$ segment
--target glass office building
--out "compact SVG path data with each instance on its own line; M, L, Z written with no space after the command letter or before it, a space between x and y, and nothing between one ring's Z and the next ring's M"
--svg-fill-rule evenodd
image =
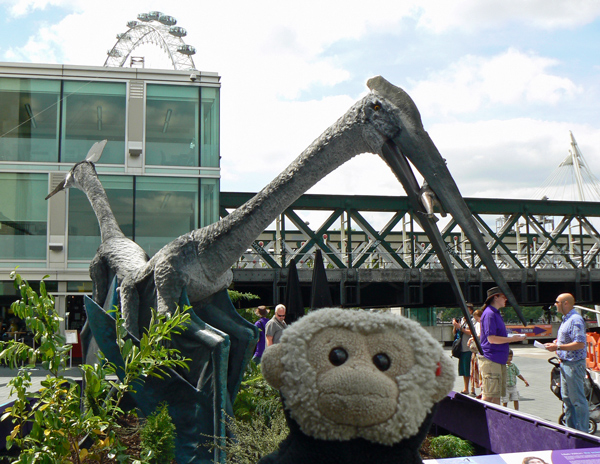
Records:
M45 200L46 195L60 182L75 163L83 160L93 143L107 138L108 142L96 168L118 222L124 233L143 247L150 256L164 245L180 235L218 220L219 202L219 110L220 78L217 73L184 71L7 63L0 63L0 309L5 320L9 317L8 308L17 296L8 274L19 265L19 273L33 283L48 275L47 286L56 297L59 313L68 314L68 328L78 329L84 321L82 294L92 292L88 270L90 261L100 243L100 231L95 215L84 193L74 188Z

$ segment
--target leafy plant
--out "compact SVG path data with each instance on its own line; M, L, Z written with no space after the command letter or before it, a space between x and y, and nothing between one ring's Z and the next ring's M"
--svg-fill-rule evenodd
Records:
M264 379L259 366L252 361L246 371L233 407L235 419L238 421L251 422L258 416L262 418L268 425L271 420L281 408L281 404L278 391L272 388Z
M260 297L254 294L247 292L249 293L244 293L234 290L228 290L228 293L231 300L234 304L240 301L245 300L249 301L250 300L259 299Z
M47 293L44 282L40 282L39 296L21 276L13 272L14 284L22 297L11 305L13 312L24 321L33 333L37 345L35 349L21 342L10 340L1 344L0 361L14 367L21 363L27 363L8 384L16 398L13 406L7 408L2 420L11 418L14 425L13 431L7 438L7 449L17 446L21 451L16 463L28 463L32 462L49 463L69 461L79 463L92 454L89 449L80 447L79 440L86 435L93 437L94 453L113 452L115 442L114 434L110 428L111 422L106 416L95 415L92 410L82 411L80 404L80 386L75 382L58 375L66 364L71 346L65 345L65 338L60 333L60 318L55 310L53 297ZM36 392L31 391L31 370L38 359L50 373L41 384L42 388ZM30 434L24 432L28 423L33 424Z
M190 315L185 307L182 312L178 307L173 314L159 315L153 308L151 319L148 327L141 337L138 347L128 335L125 325L125 321L118 310L114 311L116 322L116 341L124 362L123 368L112 367L116 372L118 368L121 379L121 383L109 382L117 391L115 405L116 407L127 392L135 392L135 383L141 383L146 378L151 376L163 379L167 374L166 369L179 367L188 369L187 363L191 359L182 357L177 349L168 348L173 334L181 334L190 319Z
M121 414L120 402L126 393L135 391L135 385L150 376L162 378L166 373L165 368L186 367L188 359L181 357L179 351L168 347L172 334L181 333L190 317L186 310L177 309L172 315L159 315L153 311L150 324L137 347L127 335L119 311L115 311L117 340L124 362L120 370L122 382L107 380L107 376L116 374L117 368L101 356L99 364L80 366L86 387L82 405L80 384L59 375L67 363L70 347L60 333L60 318L54 307L54 300L46 291L44 280L40 282L39 295L14 271L11 276L22 297L11 306L14 313L24 320L34 335L37 347L34 349L21 342L12 340L0 343L0 361L14 366L28 362L8 384L17 400L6 411L1 420L10 418L15 426L7 439L7 448L19 447L20 454L15 463L43 463L98 461L104 456L119 462L128 460L125 449L118 441L115 431L118 427L117 416ZM31 392L31 370L39 360L45 369L50 371L38 392ZM28 435L24 432L28 423L33 428ZM116 389L116 395L110 395L111 388Z
M167 404L163 402L152 415L148 417L140 432L141 440L141 455L152 464L167 463L174 459L175 453L175 427L169 414Z
M437 459L456 457L472 456L474 453L474 447L469 441L461 439L452 435L443 435L441 436L435 437L430 440L430 451L432 456Z

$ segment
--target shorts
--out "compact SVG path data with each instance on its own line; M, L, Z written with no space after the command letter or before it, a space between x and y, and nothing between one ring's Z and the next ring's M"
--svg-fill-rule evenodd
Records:
M482 378L482 396L485 398L499 398L506 397L506 380L507 376L506 371L506 365L496 363L482 356L479 356L479 365Z
M519 401L520 397L518 390L516 385L514 386L507 386L506 389L506 396L501 397L501 402L503 403L507 403L511 401Z

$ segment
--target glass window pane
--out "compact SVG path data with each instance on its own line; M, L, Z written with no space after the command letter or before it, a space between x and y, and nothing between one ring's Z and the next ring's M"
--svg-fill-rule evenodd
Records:
M219 220L219 183L217 179L201 179L201 226L203 227Z
M85 194L78 189L73 188L69 190L68 231L68 260L92 259L100 243L100 230L96 216ZM99 178L106 192L111 208L122 231L127 237L132 238L133 224L133 177L123 176L112 176L100 175Z
M77 162L82 161L93 143L106 139L109 141L104 150L99 163L114 164L124 164L126 115L126 83L91 82L77 81L64 81L64 90L61 153L61 162Z
M192 178L159 178L145 177L136 179L136 222L135 233L136 241L151 257L162 247L177 237L198 228L198 179Z
M4 173L0 173L0 221L0 259L39 260L46 260L47 224L47 203L44 199L48 190L48 178L46 174Z
M0 78L0 161L58 162L58 119L60 95L60 81L10 78Z
M202 123L201 134L201 166L206 167L219 167L219 88L202 88L202 115L201 119Z
M145 153L146 165L198 166L199 158L198 134L199 126L199 88L194 87L159 85L147 85L146 104L146 134Z

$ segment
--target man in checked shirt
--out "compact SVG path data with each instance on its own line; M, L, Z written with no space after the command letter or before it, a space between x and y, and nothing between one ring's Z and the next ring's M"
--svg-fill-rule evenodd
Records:
M551 343L546 343L545 346L548 351L555 351L560 359L561 381L561 394L564 406L566 425L584 432L588 432L589 411L588 403L584 389L584 382L586 378L586 330L585 323L582 317L574 308L574 297L570 294L566 293L558 296L555 303L558 311L564 316L555 341Z

